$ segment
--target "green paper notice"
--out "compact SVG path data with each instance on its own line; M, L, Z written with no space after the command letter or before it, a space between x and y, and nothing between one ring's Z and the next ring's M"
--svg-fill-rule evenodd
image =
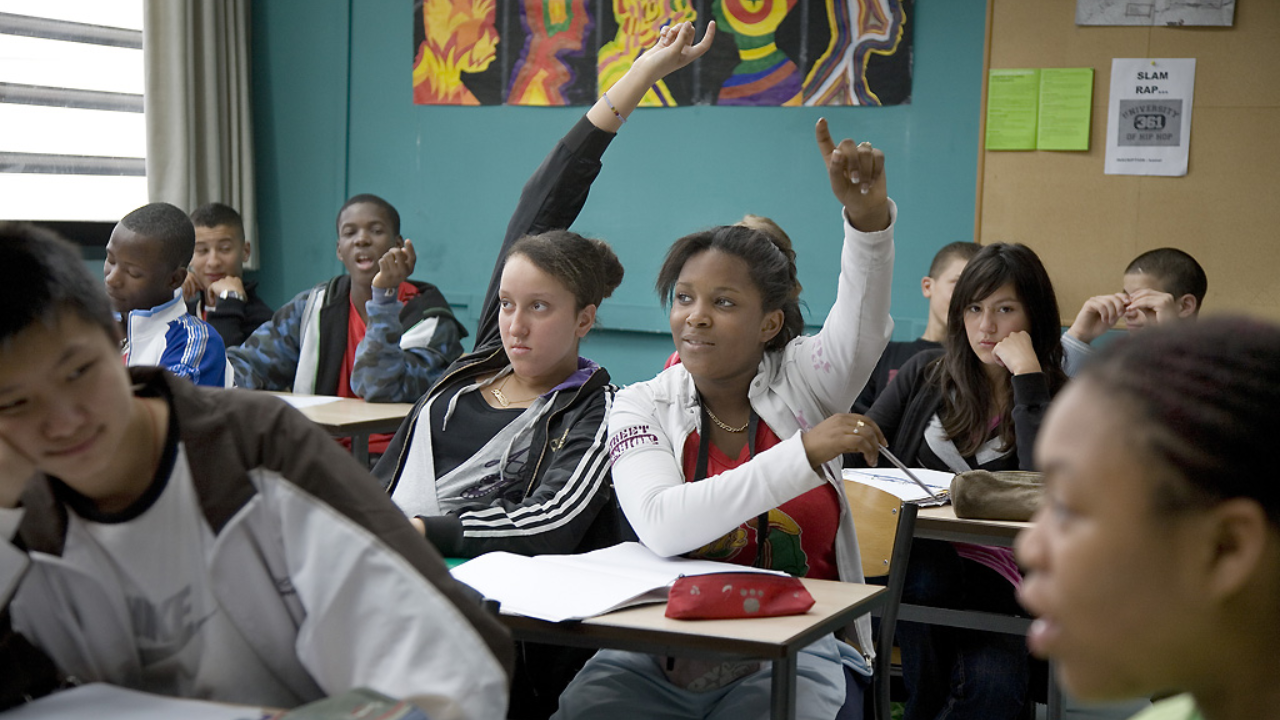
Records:
M987 150L1036 150L1038 102L1040 89L1040 69L991 69L989 75L985 145Z
M1089 143L1093 77L1093 68L1046 68L1040 70L1039 106L1036 148L1044 150L1088 151Z

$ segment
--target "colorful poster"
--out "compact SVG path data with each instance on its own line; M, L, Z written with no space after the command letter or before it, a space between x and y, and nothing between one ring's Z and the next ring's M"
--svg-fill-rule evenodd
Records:
M1113 59L1104 170L1106 174L1162 176L1185 176L1188 168L1190 130L1196 59L1120 59Z
M702 30L709 19L716 19L718 33L710 51L691 66L653 86L641 106L720 105L757 106L841 105L890 105L910 102L913 0L488 0L421 0L415 3L413 86L414 103L429 105L589 105L621 77L644 49L653 45L662 26L691 20Z

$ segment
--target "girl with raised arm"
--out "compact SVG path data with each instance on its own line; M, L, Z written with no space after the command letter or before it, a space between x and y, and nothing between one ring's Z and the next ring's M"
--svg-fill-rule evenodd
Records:
M856 432L859 417L843 414L863 386L890 334L889 297L893 258L892 227L896 209L887 196L883 154L866 143L832 142L825 120L818 123L817 138L835 195L844 206L841 266L836 301L817 336L803 337L794 255L761 231L739 226L719 227L682 237L669 249L656 286L670 310L670 331L682 361L651 380L621 390L609 418L614 483L622 509L643 543L662 556L682 555L780 569L799 576L856 581L862 580L854 529L840 480L841 453L855 451L875 459L876 437ZM771 669L754 661L694 662L603 650L596 654L561 697L559 718L668 717L764 717L769 704ZM798 661L797 717L831 720L843 706L861 716L861 694L841 661L863 662L850 646L829 636L801 652ZM862 623L863 649L870 623Z
M373 472L388 485L392 497L444 556L471 557L497 549L527 555L586 551L618 542L608 478L605 420L616 391L604 369L578 354L579 341L593 326L598 306L622 280L623 268L608 245L565 230L576 218L601 167L600 158L649 86L705 53L714 38L714 22L696 45L692 23L665 28L659 39L562 139L526 184L501 246L481 316L474 352L460 358L416 405Z

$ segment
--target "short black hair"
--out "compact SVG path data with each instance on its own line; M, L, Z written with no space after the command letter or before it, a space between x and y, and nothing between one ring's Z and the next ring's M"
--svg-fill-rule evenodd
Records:
M973 259L983 247L977 243L969 241L956 241L943 246L935 255L931 263L928 273L928 277L935 279L956 259L963 259L967 262Z
M196 227L212 228L225 225L236 229L242 242L245 236L242 216L233 208L220 202L211 202L200 206L190 214L191 223Z
M380 208L388 217L393 234L397 236L401 235L400 226L400 216L397 210L386 200L376 195L366 193L353 196L342 205L335 220L335 225L339 224L342 213L351 206L364 203L372 204Z
M1133 260L1125 270L1125 274L1134 274L1139 273L1151 276L1161 283L1162 289L1177 298L1189 294L1196 298L1197 310L1202 306L1204 297L1207 292L1207 277L1202 267L1190 254L1175 248L1157 248L1143 253Z
M184 268L188 265L193 255L195 242L194 226L186 213L172 204L160 202L145 205L131 212L120 221L121 226L144 237L158 241L166 267L171 269Z
M76 248L52 231L26 223L0 222L0 305L4 310L0 315L0 344L9 342L12 338L37 322L52 328L61 312L70 312L87 322L98 326L114 340L118 335L118 328L112 314L101 278L95 278L85 264Z

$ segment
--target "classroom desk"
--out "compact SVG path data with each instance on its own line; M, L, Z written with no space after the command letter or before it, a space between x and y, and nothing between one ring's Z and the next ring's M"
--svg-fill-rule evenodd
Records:
M1017 534L1033 525L1029 522L970 519L956 518L953 506L947 505L939 507L919 508L913 538L963 542L1002 547L1013 547ZM900 605L898 620L1013 634L1025 637L1031 622L1030 618L967 610L957 610L907 604ZM1064 710L1064 701L1050 663L1048 686L1048 720L1061 720Z
M339 398L322 404L296 408L304 415L335 437L350 437L352 441L352 452L355 458L368 467L368 438L371 433L394 433L413 407L413 403L370 403L358 398ZM281 392L271 392L283 398L293 397L293 393Z
M796 656L799 650L825 635L850 625L854 619L882 605L885 588L853 583L804 579L806 587L814 597L816 603L806 614L780 617L731 620L676 620L664 617L665 604L660 603L624 609L578 622L554 623L502 612L501 619L517 640L576 647L625 650L660 655L708 659L728 654L773 661L771 717L777 720L794 718L796 698Z

